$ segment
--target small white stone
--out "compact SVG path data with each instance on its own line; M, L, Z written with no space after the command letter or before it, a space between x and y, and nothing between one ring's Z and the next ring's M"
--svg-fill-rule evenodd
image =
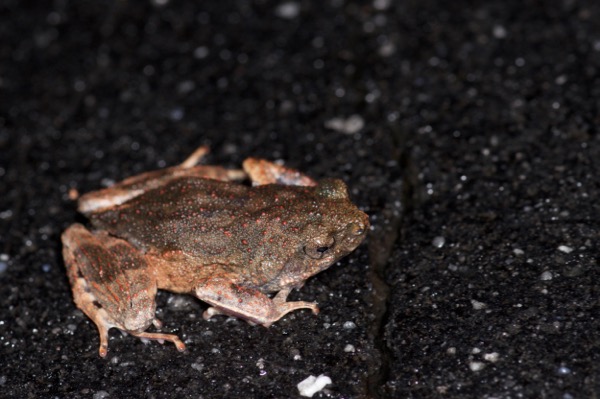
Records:
M344 352L348 352L351 353L355 352L355 347L353 345L349 344L347 344L344 348Z
M108 392L103 390L102 390L95 392L92 397L94 398L92 399L102 399L107 398L110 396Z
M291 19L295 18L299 15L300 11L300 4L295 2L289 1L291 2L286 2L279 5L276 9L276 15L282 18L287 19Z
M573 250L573 248L565 245L560 245L558 248L558 250L562 252L567 253L567 254L572 252Z
M483 362L473 361L469 363L469 367L471 370L472 371L476 372L482 370L484 367L485 369L485 364Z
M320 375L317 377L311 375L307 378L299 383L297 387L301 396L312 397L316 393L320 391L327 385L332 383L331 379L327 376L323 375Z
M471 303L474 309L477 310L481 310L486 308L488 306L484 303L476 300L471 300Z
M373 5L374 8L379 11L383 11L388 9L391 5L392 1L390 0L374 0Z
M499 354L496 352L491 352L493 353L488 353L484 354L484 359L493 363L499 360Z
M505 27L501 25L495 25L493 28L493 36L498 39L502 39L506 38L507 34L507 31Z
M557 373L560 375L566 375L571 374L571 370L569 367L562 365L564 366L560 366L557 370Z
M364 119L359 115L355 114L347 118L337 117L329 120L325 122L325 127L332 130L342 133L349 134L353 134L358 132L364 127L365 123Z
M343 323L343 328L346 329L352 329L356 328L356 324L354 322L350 321L347 321Z
M553 276L552 272L548 271L545 271L541 274L540 279L543 281L547 281L552 280Z
M196 48L195 48L193 52L193 56L197 59L202 59L206 58L209 54L210 53L209 49L205 46L200 46Z
M442 248L445 244L445 238L442 236L436 236L432 241L432 245L437 248Z

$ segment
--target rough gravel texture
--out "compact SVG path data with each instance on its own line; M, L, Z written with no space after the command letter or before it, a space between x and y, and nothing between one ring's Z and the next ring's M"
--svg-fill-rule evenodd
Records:
M8 0L0 3L0 389L0 398L277 398L298 397L297 384L311 375L326 375L333 381L314 398L579 398L600 396L600 357L598 287L600 120L600 5L581 1L342 1L184 1L26 2ZM157 305L166 330L180 334L189 349L181 354L171 345L147 344L112 330L107 359L98 358L96 327L73 305L60 251L60 234L71 222L84 222L68 195L71 188L85 193L140 172L177 164L201 144L211 145L208 163L236 167L249 155L282 161L315 177L340 177L348 183L354 201L371 216L372 228L367 244L309 282L290 299L319 301L322 314L296 311L267 329L220 316L205 322L200 315L207 305L191 297L160 292Z

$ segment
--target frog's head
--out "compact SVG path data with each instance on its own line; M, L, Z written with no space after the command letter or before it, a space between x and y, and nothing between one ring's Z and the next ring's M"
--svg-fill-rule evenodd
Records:
M351 252L365 239L369 224L368 215L360 210L350 200L345 183L338 179L324 179L319 182L316 192L319 199L317 202L319 210L317 223L308 224L305 231L307 240L302 251L310 258L316 260L326 260L332 263Z
M346 186L340 179L323 179L315 188L312 206L306 209L298 209L294 212L300 214L302 228L297 238L295 251L285 264L281 274L281 285L293 285L292 281L301 282L313 275L325 269L338 260L351 252L365 239L369 224L368 215L361 211L350 201Z

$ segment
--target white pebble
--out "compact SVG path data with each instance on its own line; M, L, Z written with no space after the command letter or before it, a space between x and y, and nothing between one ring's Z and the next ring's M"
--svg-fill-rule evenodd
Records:
M364 119L359 115L353 115L347 118L343 118L339 117L333 118L325 122L325 127L332 130L342 133L349 134L353 134L358 132L364 127L365 123Z
M311 375L307 378L299 383L297 387L301 396L312 397L316 393L322 390L327 384L332 384L332 380L328 376L320 375L317 377Z
M374 8L379 11L383 11L388 9L391 5L392 1L390 0L374 0L373 5Z
M485 366L485 364L483 362L473 361L469 363L469 367L471 370L472 371L476 372L482 370Z
M432 241L432 245L437 248L442 248L445 244L445 238L442 236L436 236Z
M343 323L343 328L346 329L352 329L356 328L356 324L354 322L350 321L347 321Z
M548 271L545 271L541 274L540 279L543 281L547 281L552 280L553 276L552 272Z
M505 27L501 25L497 25L493 27L493 36L498 39L502 39L506 38L507 34L507 31Z
M282 18L287 19L291 19L295 18L299 15L300 11L300 4L295 2L286 2L279 5L276 9L276 15Z
M562 252L567 253L567 254L572 252L573 250L573 248L565 245L560 245L558 248L558 250Z
M102 390L95 392L92 397L94 398L92 399L102 399L107 398L109 397L109 393L107 391Z
M200 46L194 49L193 56L197 59L201 59L206 58L209 54L210 51L209 50L206 46Z
M487 307L487 306L485 303L477 301L478 300L471 300L471 303L474 309L477 310L481 310Z

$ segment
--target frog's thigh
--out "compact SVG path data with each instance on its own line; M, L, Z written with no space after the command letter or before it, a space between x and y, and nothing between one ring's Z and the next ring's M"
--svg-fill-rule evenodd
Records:
M259 185L274 184L304 186L316 186L317 184L315 180L294 169L289 168L261 159L253 158L249 158L244 161L243 166L244 170L249 176L252 182L255 186Z
M295 302L285 302L290 290L282 290L272 299L263 293L255 289L242 286L225 277L212 277L201 282L196 288L195 293L198 298L213 306L204 313L204 318L208 319L214 315L225 314L241 318L253 323L260 324L267 327L288 313L298 309L311 309L315 315L319 311L316 303L299 301Z

